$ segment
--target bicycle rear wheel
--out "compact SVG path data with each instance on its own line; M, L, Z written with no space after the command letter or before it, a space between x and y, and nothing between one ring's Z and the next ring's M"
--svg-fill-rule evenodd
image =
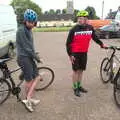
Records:
M114 85L114 99L116 104L120 109L120 74L116 79Z
M6 101L10 95L11 91L11 87L9 83L9 82L4 79L0 79L0 104L4 103Z
M35 89L36 91L43 90L47 88L51 85L54 80L54 73L52 69L47 67L39 67L38 69L40 77L41 75L41 80L39 81L38 82Z
M100 70L100 76L103 83L108 83L110 81L111 75L112 72L110 71L112 70L111 67L111 63L109 62L109 58L106 57L106 59L105 57L101 63Z

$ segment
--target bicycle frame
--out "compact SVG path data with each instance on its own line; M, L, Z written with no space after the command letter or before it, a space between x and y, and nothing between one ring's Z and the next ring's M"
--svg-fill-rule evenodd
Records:
M117 63L120 64L120 60L115 53L116 53L116 50L120 50L120 47L114 46L110 46L112 47L106 47L106 49L112 49L113 51L110 56L111 57L105 57L102 62L101 65L100 69L100 73L103 83L108 83L110 80L112 84L113 83L114 88L113 86L113 88L114 98L117 106L120 108L120 65L114 65L115 62L119 62ZM104 72L107 77L108 75L108 79L104 79L104 76L103 78ZM103 71L103 74L102 73Z
M117 82L118 77L119 79L120 73L120 66L119 69L117 72L117 73L114 78L114 83Z
M8 68L7 64L5 63L3 63L3 65L2 63L0 67L3 73L3 79L6 79L10 84L11 82L10 86L11 84L11 88L12 94L16 96L19 101L22 100L19 98L19 94L21 90L20 87L20 85L21 85L23 81L20 81L19 84L16 85L12 77L11 78L11 74L21 69L22 68L18 68L14 70L10 71Z
M0 69L2 70L3 74L3 79L7 79L5 80L9 79L8 83L9 82L12 84L10 84L12 89L13 95L14 93L15 88L16 89L20 89L20 86L23 82L23 80L22 80L16 85L12 77L11 76L12 73L16 73L15 72L20 70L21 68L20 67L14 70L10 71L6 63L7 62L4 62L0 63ZM40 61L41 65L43 63L41 59ZM9 58L5 60L6 61L10 60L9 59ZM38 54L37 52L36 54ZM3 59L3 61L4 61L4 60Z
M18 68L14 70L10 71L8 68L7 64L5 62L2 67L3 77L5 79L9 79L11 83L13 89L14 87L15 89L16 85L12 77L11 78L11 74L16 72L17 71L21 69L22 68Z
M110 73L110 77L111 81L114 80L114 75L115 77L114 73L115 74L113 71L113 61L114 63L113 58L115 58L120 64L120 62L119 58L115 55L116 51L117 50L113 47L111 48L113 51L104 69L105 70L109 71L109 68L111 72ZM110 63L110 65L108 69L107 67L109 63Z
M22 68L18 68L14 70L10 71L6 63L6 61L9 61L9 59L2 59L4 60L0 60L0 68L3 73L3 77L0 79L4 81L2 82L6 82L4 83L10 88L6 90L10 92L8 94L9 96L11 92L14 96L16 96L18 101L21 101L21 98L18 96L21 94L19 94L21 90L20 85L23 83L24 79L24 75L21 74L19 77L20 81L21 80L17 85L11 75L13 73L21 69ZM41 78L39 81L41 82L40 85L39 85L34 89L37 91L43 90L49 87L52 83L54 79L54 73L52 69L48 67L39 67L37 66L38 71ZM43 73L43 76L41 73L43 72L46 73L45 77ZM43 61L39 62L42 63L42 62ZM6 100L5 98L4 100ZM41 84L42 83L44 84ZM7 99L7 96L6 97Z

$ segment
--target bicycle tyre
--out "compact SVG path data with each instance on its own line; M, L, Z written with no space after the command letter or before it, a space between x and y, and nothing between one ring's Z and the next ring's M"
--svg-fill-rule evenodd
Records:
M10 83L6 80L1 78L0 81L0 105L4 103L8 98L10 95L11 91L11 87Z
M101 63L100 70L100 76L103 83L108 83L110 81L111 75L111 73L110 75L111 71L110 64L111 66L110 62L107 61L109 61L109 57L108 59L107 57L103 59ZM108 64L106 68L107 68L109 69L105 71L104 68L105 70L105 66L107 62L108 62ZM104 73L107 78L104 78L104 74L103 76Z
M51 68L47 67L38 67L39 75L40 75L42 79L38 81L38 82L35 89L36 91L40 91L46 89L47 88L53 83L55 75L54 74L53 70Z
M113 90L114 95L114 99L117 106L120 108L120 75L118 75L114 82L114 90L113 88L114 92Z

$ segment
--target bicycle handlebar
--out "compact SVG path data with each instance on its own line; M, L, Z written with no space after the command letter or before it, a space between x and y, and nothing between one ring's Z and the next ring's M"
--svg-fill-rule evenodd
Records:
M103 48L106 49L111 49L115 51L116 50L120 50L120 47L116 46L110 46L108 47Z

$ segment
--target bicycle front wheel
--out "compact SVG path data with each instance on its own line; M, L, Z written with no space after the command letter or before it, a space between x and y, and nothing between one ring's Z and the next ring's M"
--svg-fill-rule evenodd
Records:
M120 74L116 79L114 83L114 99L116 103L116 104L120 109Z
M4 79L0 79L0 104L4 103L10 95L11 91L11 87L9 83L9 82Z
M47 67L40 67L38 68L39 74L41 78L38 82L35 89L36 91L43 90L47 88L51 85L54 80L54 73L52 69Z
M106 59L105 57L101 63L100 70L100 76L103 83L108 83L110 80L112 71L111 73L111 63L109 62L109 58L106 57Z

